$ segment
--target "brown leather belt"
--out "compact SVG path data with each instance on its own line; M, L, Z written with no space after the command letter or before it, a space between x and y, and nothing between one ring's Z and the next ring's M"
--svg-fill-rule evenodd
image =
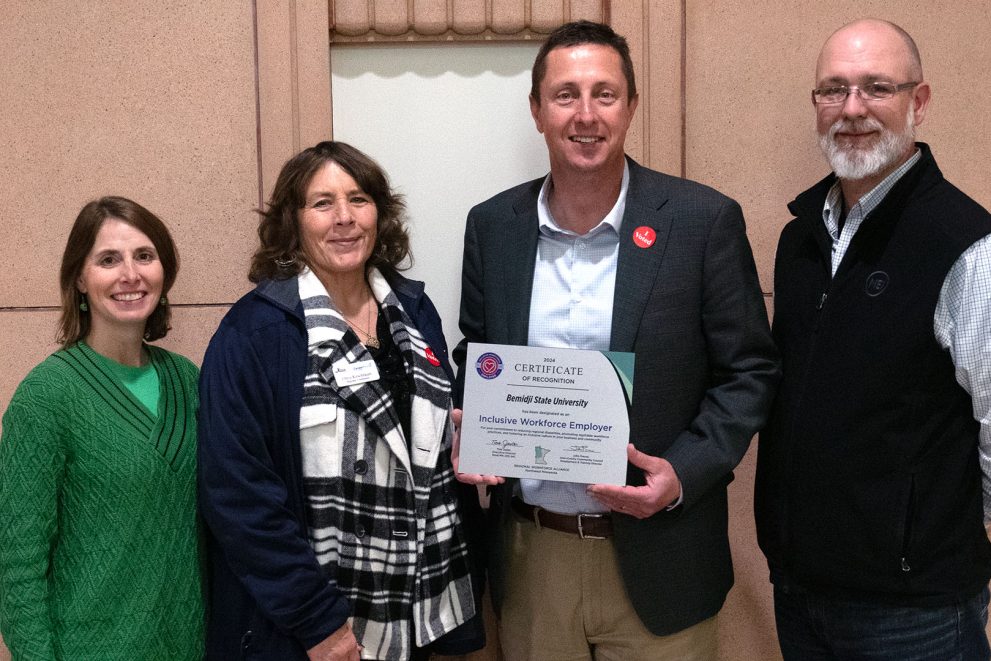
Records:
M609 513L567 515L555 513L537 506L530 505L515 496L512 500L512 507L515 512L524 518L533 522L539 527L545 527L562 532L573 534L585 539L605 539L611 537L613 533L611 517Z

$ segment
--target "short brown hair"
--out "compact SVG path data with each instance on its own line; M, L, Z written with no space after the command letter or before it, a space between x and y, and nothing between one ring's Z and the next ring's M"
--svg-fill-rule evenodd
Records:
M77 282L100 229L107 219L117 219L133 227L146 235L155 247L164 272L162 295L166 297L175 281L179 266L178 255L172 238L166 226L157 216L136 202L123 197L107 196L86 204L79 213L70 231L62 258L59 281L61 293L61 311L58 329L57 341L64 346L71 346L88 335L90 328L90 315L81 313L80 304L83 300L82 295L77 288ZM146 322L144 336L148 342L163 338L171 328L170 324L171 308L166 302L158 304Z
M530 96L539 106L540 100L540 86L546 74L546 59L551 50L589 44L602 45L614 49L621 58L622 70L627 83L627 101L634 99L637 95L634 70L629 48L626 39L617 33L608 25L582 20L565 24L554 30L543 43L536 57L532 70Z
M361 189L372 198L377 210L377 232L375 245L367 264L388 272L406 269L411 262L410 242L405 223L405 204L402 196L391 189L386 173L374 160L359 150L343 142L324 141L299 153L286 162L279 174L266 210L258 210L262 217L258 229L260 245L253 255L248 277L254 283L267 279L284 279L298 275L306 264L301 245L298 212L304 207L307 190L314 176L327 162L334 162L352 177Z

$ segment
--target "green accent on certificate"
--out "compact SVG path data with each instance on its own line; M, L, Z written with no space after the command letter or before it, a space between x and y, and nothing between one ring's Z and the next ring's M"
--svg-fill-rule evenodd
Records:
M627 469L626 445L629 441L629 409L632 398L635 354L629 353L474 343L468 344L465 368L465 384L459 467L462 472L580 483L625 484Z

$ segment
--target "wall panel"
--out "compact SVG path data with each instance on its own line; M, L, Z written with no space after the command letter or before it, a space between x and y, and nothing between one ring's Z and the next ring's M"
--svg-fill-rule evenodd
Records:
M952 2L948 0L927 3L923 12L915 1L905 0L782 3L762 0L742 4L705 0L687 0L686 109L687 176L712 184L739 200L744 207L765 291L770 291L773 254L780 229L789 218L784 204L829 172L814 141L814 110L809 98L818 50L830 33L850 20L873 15L900 23L918 41L927 78L933 86L933 100L919 137L929 142L946 176L986 206L991 202L991 182L986 175L991 147L991 114L975 111L991 103L991 87L975 83L991 65L991 49L986 48L991 32L991 5L985 2Z
M286 2L257 2L257 103L258 176L256 208L264 204L285 161L302 149L331 137L331 97L328 46L328 8L324 3L313 0L290 0ZM256 235L251 233L251 246L255 245Z
M213 6L139 0L121 11L110 3L20 2L5 8L0 34L6 49L0 69L0 134L2 142L0 214L11 239L0 242L0 260L8 274L0 282L0 307L51 305L58 303L53 276L71 223L83 202L110 192L134 198L161 216L173 230L183 251L185 278L175 292L177 302L210 302L229 297L239 289L237 281L215 277L214 255L244 254L248 242L211 231L218 219L235 224L251 219L251 208L255 203L255 152L250 14L236 4Z

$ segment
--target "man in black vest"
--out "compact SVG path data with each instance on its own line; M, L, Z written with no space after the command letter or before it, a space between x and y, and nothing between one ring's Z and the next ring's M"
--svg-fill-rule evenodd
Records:
M783 380L770 423L760 438L756 495L757 534L771 571L779 639L785 659L990 659L986 634L991 549L984 525L988 489L991 403L991 215L944 179L927 145L915 142L915 127L924 120L930 96L915 42L899 26L872 18L845 25L828 39L818 58L813 99L819 143L834 172L788 205L795 218L782 232L776 259L774 335L783 355Z

